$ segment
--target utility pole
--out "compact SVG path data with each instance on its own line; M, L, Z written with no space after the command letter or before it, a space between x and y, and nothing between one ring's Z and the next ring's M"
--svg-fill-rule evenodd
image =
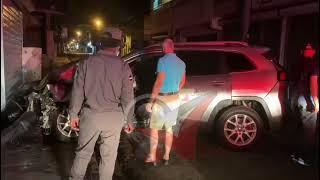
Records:
M242 19L242 39L243 41L247 41L248 39L248 35L250 24L251 8L251 0L243 0L243 4Z

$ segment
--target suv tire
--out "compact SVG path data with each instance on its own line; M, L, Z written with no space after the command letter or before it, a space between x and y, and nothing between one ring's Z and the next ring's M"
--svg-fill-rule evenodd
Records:
M255 144L256 144L261 137L263 133L263 124L262 120L256 111L243 106L235 106L230 108L229 108L223 112L219 117L217 121L216 128L218 139L223 145L234 150L246 150L251 148Z

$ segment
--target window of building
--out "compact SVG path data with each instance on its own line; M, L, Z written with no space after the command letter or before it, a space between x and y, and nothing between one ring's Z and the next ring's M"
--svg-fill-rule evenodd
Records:
M172 0L153 0L153 10L156 10L160 8L165 4L171 1L174 1Z

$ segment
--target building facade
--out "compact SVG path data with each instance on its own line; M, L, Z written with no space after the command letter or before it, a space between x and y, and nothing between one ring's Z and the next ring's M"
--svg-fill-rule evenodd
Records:
M300 71L299 62L301 58L301 50L309 43L318 50L319 48L318 42L319 10L319 1L315 0L162 0L152 0L151 14L145 17L145 39L150 43L155 43L167 37L171 37L178 41L201 41L224 40L248 41L250 44L270 47L273 51L275 59L288 71L290 79L294 80L298 78L296 74Z
M216 40L216 33L215 29L211 28L210 25L213 16L213 12L214 5L212 0L168 0L164 1L158 0L153 0L151 4L152 4L152 9L150 15L145 17L145 39L146 39L152 42L155 42L162 39L166 37L173 37L177 40L182 41L192 40L194 38L206 37L212 40Z
M45 1L31 0L3 0L1 3L1 111L5 108L7 102L17 91L23 83L23 48L28 47L41 48L40 56L42 54L48 56L54 56L54 33L50 17L57 14L63 14L54 10L48 8L54 7L51 1L43 0ZM55 2L61 2L63 1L53 1Z
M300 65L302 57L301 53L305 46L309 43L319 52L319 1L315 0L280 0L276 1L268 0L253 0L252 3L250 33L251 37L250 38L251 42L257 44L262 44L270 47L274 50L274 54L280 64L286 68L290 80L296 80L299 78L299 74L302 70ZM318 54L317 52L317 61L319 61Z

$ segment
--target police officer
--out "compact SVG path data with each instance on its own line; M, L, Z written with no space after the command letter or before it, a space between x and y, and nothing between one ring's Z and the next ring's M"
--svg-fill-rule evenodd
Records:
M93 153L96 142L100 137L100 152L101 158L99 166L99 172L100 180L110 180L112 179L120 136L121 131L125 123L125 119L128 121L125 130L128 133L132 132L133 127L130 121L134 113L124 115L124 111L134 99L132 76L129 66L118 57L120 46L120 41L113 38L110 33L104 32L98 44L100 49L97 54L88 58L87 60L80 62L77 72L76 77L74 81L70 106L71 127L79 131L78 145L76 150L76 154L71 171L71 175L70 179L74 180L83 179L89 162Z

